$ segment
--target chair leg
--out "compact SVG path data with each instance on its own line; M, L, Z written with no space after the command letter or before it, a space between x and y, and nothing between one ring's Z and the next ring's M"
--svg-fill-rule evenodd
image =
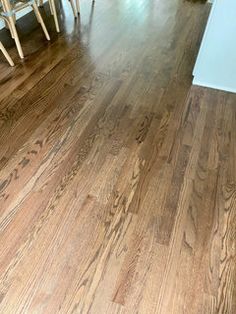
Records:
M50 37L47 30L41 15L38 9L36 2L33 2L32 7L36 16L37 19L41 25L42 28L47 39L48 40L50 40Z
M24 57L20 41L19 40L18 34L16 29L15 20L15 14L12 14L12 10L9 2L7 1L3 1L2 3L4 12L10 13L10 15L6 18L6 22L8 23L9 28L12 38L14 38L15 42L20 58L22 58L23 60Z
M76 4L77 14L80 14L80 4L79 0L76 0Z
M69 0L70 3L72 8L73 13L75 18L77 18L77 14L74 2L74 0Z
M9 22L9 20L6 20L4 21L5 23L6 30L7 28L10 32L12 39L14 39L14 36L11 26Z
M0 43L0 49L7 60L9 62L10 66L14 66L14 65L13 61L5 48L1 42Z
M53 9L52 5L51 0L47 1L49 2L49 6L51 15L53 15ZM52 1L53 1L54 0L52 0Z
M14 18L11 16L8 17L8 18L10 30L13 38L14 38L18 52L21 59L25 58L24 57L21 44L19 40L18 34L16 29L15 22Z
M56 30L59 34L60 30L58 20L57 13L55 5L55 0L49 0L49 2L52 12L53 15L56 28Z

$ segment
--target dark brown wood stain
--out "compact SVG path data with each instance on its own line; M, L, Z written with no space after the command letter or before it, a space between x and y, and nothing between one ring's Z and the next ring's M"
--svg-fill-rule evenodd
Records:
M10 68L1 56L0 75L0 313L142 313L235 314L236 308L236 98L233 94L191 86L193 68L203 31L209 12L209 6L201 1L105 0L92 2L81 0L81 16L76 22L69 8L63 3L64 13L60 17L61 34L57 34L47 3L42 12L51 36L51 42L47 43L31 12L17 23L26 59L20 62L7 30L1 30L1 39L16 63L16 68Z

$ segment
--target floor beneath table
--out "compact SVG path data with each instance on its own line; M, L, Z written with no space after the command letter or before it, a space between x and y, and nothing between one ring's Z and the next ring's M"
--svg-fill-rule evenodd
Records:
M57 36L52 17L42 10L52 41L48 43L31 13L17 23L26 61L20 61L7 30L0 31L1 38L17 65L10 69L1 55L0 72L0 248L0 313L8 314L23 313L142 313L181 314L236 313L236 95L191 86L192 71L209 11L209 5L178 0L97 0L94 5L89 1L81 0L81 20L75 21L68 5L63 3L64 10L60 18L62 32Z

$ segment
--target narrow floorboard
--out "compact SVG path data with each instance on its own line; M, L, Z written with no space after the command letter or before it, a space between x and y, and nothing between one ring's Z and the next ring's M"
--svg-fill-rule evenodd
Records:
M63 1L64 11L60 18L61 34L57 35L46 4L42 12L52 39L48 44L31 13L17 22L26 61L19 60L7 30L0 31L1 38L18 66L10 69L1 55L0 72L0 302L0 314L25 313L143 313L236 314L236 95L191 86L191 75L209 10L209 5L178 0L99 0L94 3L81 0L81 18L77 22Z

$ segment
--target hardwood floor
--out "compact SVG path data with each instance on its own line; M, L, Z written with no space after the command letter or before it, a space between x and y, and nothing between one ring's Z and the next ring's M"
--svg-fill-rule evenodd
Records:
M61 34L57 35L47 7L42 12L52 40L49 44L31 14L19 21L18 28L26 59L20 62L7 30L0 31L1 39L17 65L12 70L1 55L0 72L0 271L0 314L27 313L119 313L204 314L213 313L236 314L236 95L191 86L193 67L209 11L209 5L178 0L98 0L92 5L91 1L81 0L81 18L75 22L67 3L63 3L64 10L60 17Z

